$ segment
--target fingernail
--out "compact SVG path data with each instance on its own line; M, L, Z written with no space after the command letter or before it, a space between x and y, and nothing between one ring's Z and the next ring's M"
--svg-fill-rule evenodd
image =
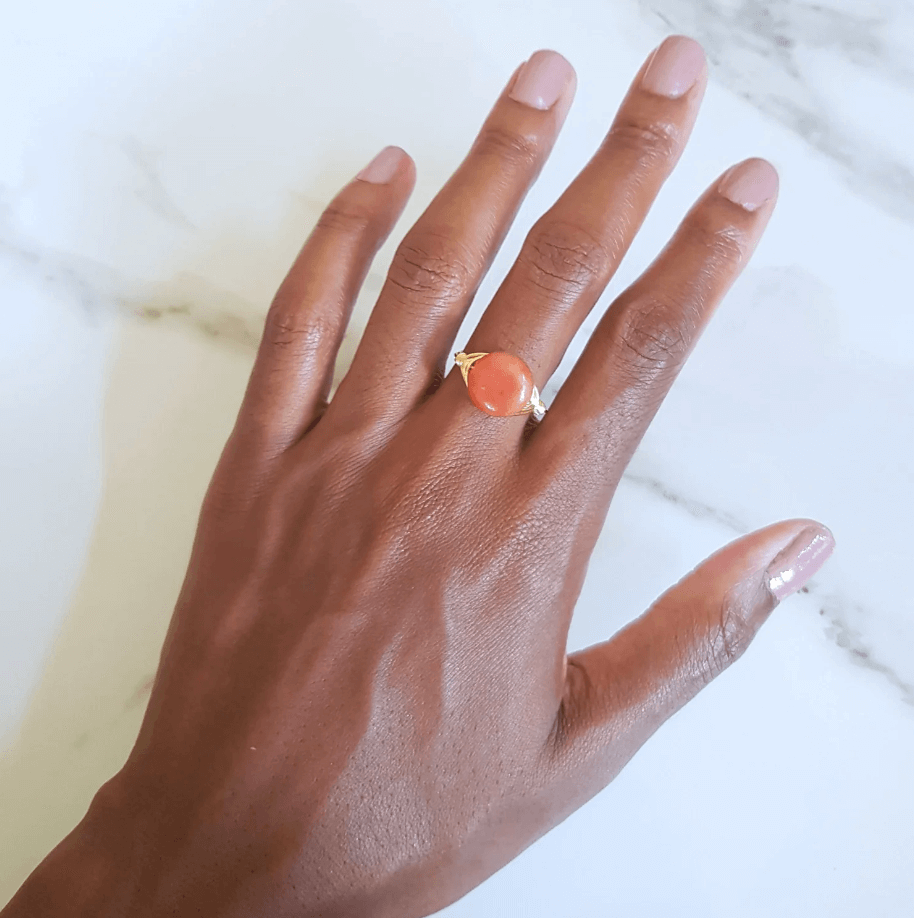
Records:
M778 174L772 165L763 159L753 158L731 167L724 175L719 183L718 190L720 194L749 211L754 211L776 195L778 187Z
M705 65L705 56L702 46L694 40L685 36L676 35L668 37L654 51L642 79L642 87L650 92L672 98L676 98L686 93L697 80Z
M534 53L522 68L509 95L511 99L533 108L541 110L548 110L553 106L563 93L566 87L574 77L574 71L570 64L562 55L550 50L541 50Z
M360 180L376 184L386 184L394 177L401 161L403 151L395 146L387 146L370 161L355 177Z
M830 530L823 526L810 526L803 530L774 560L766 571L768 589L778 600L782 600L802 588L820 569L832 554L835 546L835 540Z

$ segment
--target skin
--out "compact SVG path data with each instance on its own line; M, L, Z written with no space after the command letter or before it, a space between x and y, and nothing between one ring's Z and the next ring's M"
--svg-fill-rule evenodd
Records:
M552 208L535 222L515 263L466 343L454 340L471 299L556 139L575 87L547 111L510 100L511 78L463 162L399 246L351 367L327 407L336 350L372 259L401 213L416 177L407 154L388 185L353 180L331 201L272 301L248 389L205 498L187 575L170 625L145 719L126 765L98 791L86 817L28 879L1 916L233 916L404 918L427 915L462 897L604 787L660 725L741 654L778 601L767 584L772 561L812 520L782 521L728 545L662 595L646 613L605 643L568 657L565 640L592 549L625 466L712 312L745 265L769 218L775 201L749 212L708 187L655 261L609 307L543 421L489 417L471 404L458 368L443 372L454 349L520 354L542 387L610 279L685 145L704 93L707 71L684 97L669 100L640 88L641 68L599 150Z

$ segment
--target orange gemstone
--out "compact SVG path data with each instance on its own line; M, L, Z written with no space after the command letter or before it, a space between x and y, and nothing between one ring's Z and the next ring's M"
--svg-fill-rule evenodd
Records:
M504 417L516 414L527 404L532 395L534 384L532 372L522 359L506 352L492 352L474 362L469 369L467 381L470 399L475 406L491 415Z

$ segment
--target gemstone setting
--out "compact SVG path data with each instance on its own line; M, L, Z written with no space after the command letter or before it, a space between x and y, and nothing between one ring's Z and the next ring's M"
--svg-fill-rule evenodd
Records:
M504 352L491 352L475 359L466 371L467 388L470 399L476 407L492 416L505 417L525 413L530 410L531 403L538 400L532 372L523 360L515 355Z

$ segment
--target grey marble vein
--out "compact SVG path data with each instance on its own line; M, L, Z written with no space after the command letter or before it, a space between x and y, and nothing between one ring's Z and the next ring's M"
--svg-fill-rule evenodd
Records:
M812 147L839 165L844 183L892 216L914 223L914 173L912 165L880 146L864 125L851 130L840 119L840 87L831 99L815 89L804 75L801 52L825 49L843 66L842 80L852 76L852 67L865 68L868 75L914 94L914 66L909 51L895 38L900 10L881 3L846 3L835 6L791 0L742 0L733 4L720 0L639 0L644 13L662 22L666 30L690 34L703 44L715 79L804 139ZM899 129L909 129L910 113L898 113ZM873 118L880 117L879 99L874 99Z
M107 309L121 284L117 273L105 265L84 257L60 252L17 238L12 229L9 215L12 196L8 188L0 187L0 257L46 289L65 296L79 304L83 308L88 319L97 318L100 310Z
M163 219L181 229L197 229L192 222L176 203L165 187L159 174L158 160L161 154L133 136L127 136L120 144L120 148L136 169L141 179L135 190L136 197Z
M849 625L847 611L853 607L859 614L866 611L859 604L839 595L827 596L813 583L804 587L801 592L811 595L820 602L820 614L826 622L825 636L846 652L853 663L873 671L885 679L899 694L904 703L914 706L914 687L906 681L891 667L878 659L873 649L866 641L860 632ZM623 480L671 504L696 519L715 522L729 530L737 537L748 533L752 528L727 512L678 493L661 481L645 476L626 473Z
M135 320L148 323L172 323L224 345L254 352L260 340L266 308L189 271L176 272L167 280L150 283L130 279L110 266L84 256L57 250L23 238L16 232L12 216L16 197L10 188L0 185L0 257L45 289L68 298L81 306L90 320L112 310ZM171 202L158 179L156 168L148 164L143 172L149 180L145 189L138 190L138 196L164 219L183 228L194 227ZM384 282L384 276L373 269L367 276L363 288L369 295L376 296ZM126 143L125 150L139 166L149 154L143 147ZM319 211L315 203L315 221Z
M3 234L0 219L0 258L18 268L23 275L55 294L64 296L80 305L89 321L98 320L103 313L115 311L135 320L154 323L171 321L223 344L254 350L259 340L263 318L252 303L232 292L218 287L205 279L189 273L180 274L170 282L144 285L129 281L115 270L95 260L30 244Z
M862 634L847 623L844 606L838 599L830 599L825 602L820 612L827 622L826 635L841 648L847 651L853 663L876 673L888 681L899 692L902 701L914 708L914 685L904 680L891 668L877 659L870 644L865 640ZM858 615L866 611L860 606L856 604L855 609Z
M732 515L715 507L687 497L674 491L661 481L650 477L627 472L623 476L624 480L650 492L661 499L672 504L695 519L707 521L711 520L718 523L738 535L746 534L750 531L749 527Z

